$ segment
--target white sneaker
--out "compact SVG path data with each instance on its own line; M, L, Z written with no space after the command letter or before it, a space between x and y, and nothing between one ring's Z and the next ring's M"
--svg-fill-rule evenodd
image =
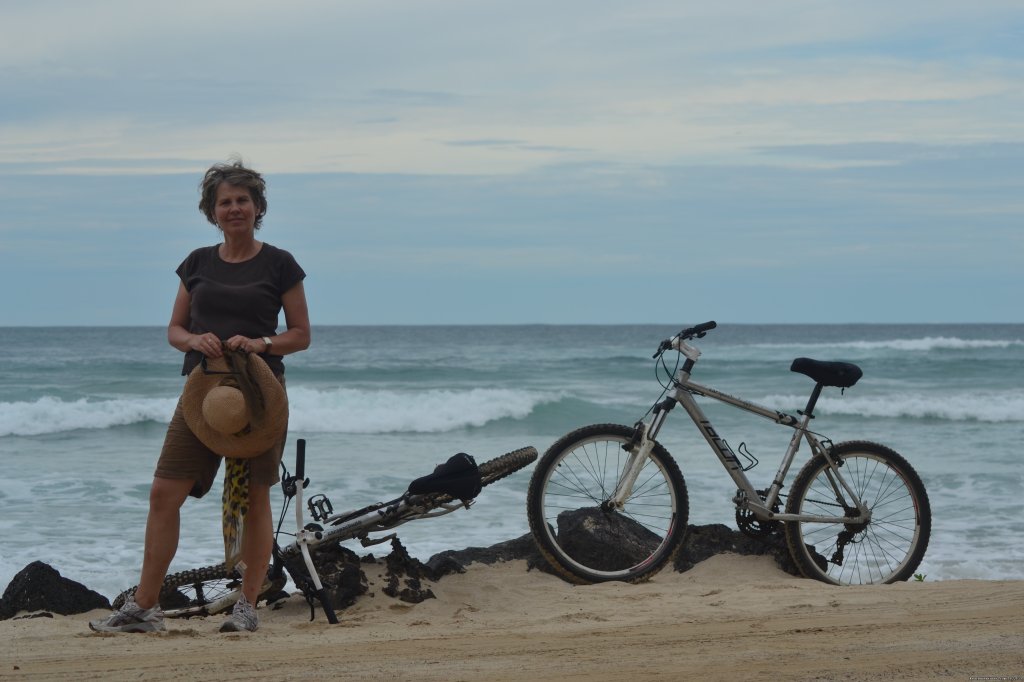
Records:
M219 631L222 632L252 632L258 630L258 618L255 606L251 603L242 595L236 603L229 618L224 622Z
M128 598L119 610L112 613L106 618L89 622L90 629L99 632L117 632L132 633L161 632L166 630L164 622L164 615L159 603L148 609L143 609L136 604L133 598Z

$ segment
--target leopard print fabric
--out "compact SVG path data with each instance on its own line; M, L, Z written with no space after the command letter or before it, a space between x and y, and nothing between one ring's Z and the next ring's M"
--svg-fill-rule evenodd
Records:
M249 459L225 458L225 470L224 487L222 495L222 523L225 551L225 563L229 572L240 559L244 529L244 521L249 505L249 490L250 472Z

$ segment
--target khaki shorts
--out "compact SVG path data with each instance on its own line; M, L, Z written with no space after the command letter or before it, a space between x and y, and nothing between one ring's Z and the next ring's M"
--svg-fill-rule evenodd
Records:
M200 499L211 489L223 458L206 447L187 426L182 410L180 397L169 426L154 475L159 478L193 480L194 484L189 494ZM287 434L287 428L280 441L275 447L249 460L251 480L256 483L272 486L280 480L279 470ZM283 375L279 380L284 385Z

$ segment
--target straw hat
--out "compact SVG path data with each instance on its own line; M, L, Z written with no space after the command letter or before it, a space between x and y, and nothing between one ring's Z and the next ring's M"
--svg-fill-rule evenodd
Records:
M263 359L257 355L227 350L221 358L207 359L191 371L182 393L182 408L186 423L200 441L214 452L224 457L247 458L258 456L278 444L287 429L288 405L285 391Z

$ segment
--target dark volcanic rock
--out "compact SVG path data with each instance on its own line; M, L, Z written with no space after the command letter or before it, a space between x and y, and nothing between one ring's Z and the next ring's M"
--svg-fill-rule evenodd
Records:
M56 569L40 561L35 561L28 565L13 578L0 599L0 620L10 619L21 611L46 611L66 615L83 613L96 609L110 609L111 605L107 598L75 581L62 577Z
M560 513L557 520L559 541L566 553L584 565L600 570L617 570L634 565L650 555L660 543L660 538L640 524L623 514L609 514L592 507Z
M620 515L611 524L598 509L570 511L559 518L559 532L569 531L574 540L571 546L575 555L582 560L596 560L595 556L605 563L634 561L647 555L654 539L643 527ZM795 575L800 573L793 563L781 532L755 539L722 524L688 526L687 535L673 565L674 571L685 572L703 560L720 553L733 553L743 555L771 555L782 570ZM426 562L437 580L449 574L465 572L465 567L472 563L491 564L504 561L527 560L528 569L554 573L538 550L531 533L518 538L484 548L474 547L437 553Z
M356 603L359 598L371 592L370 585L366 572L382 565L385 584L380 590L383 594L410 603L417 603L436 596L422 581L434 581L438 578L429 566L410 556L397 538L392 540L392 552L381 561L370 555L360 557L354 552L340 545L318 548L311 554L322 584L335 611L340 612ZM292 576L307 575L301 556L296 556L288 561L289 572Z
M389 583L381 590L385 594L408 603L419 603L427 599L436 598L433 592L422 584L423 580L436 580L436 576L428 566L409 555L406 549L396 537L392 541L392 551L385 560L387 568L386 578Z
M800 575L789 553L782 531L760 538L752 538L739 531L720 524L698 526L690 526L682 548L676 556L674 563L675 571L685 572L698 563L716 554L729 553L744 555L771 555L782 570L795 575Z
M546 572L553 572L538 550L531 534L527 534L518 538L493 545L485 548L471 547L460 550L448 550L430 557L426 563L438 579L449 574L465 572L465 567L472 563L492 564L505 561L526 560L528 570L537 569Z
M338 544L331 546L324 546L313 551L311 555L321 582L335 611L340 611L354 604L358 598L368 591L367 579L361 568L361 558L354 552ZM304 562L300 554L287 560L287 567L291 576L309 576ZM313 586L310 579L308 589L312 590Z

